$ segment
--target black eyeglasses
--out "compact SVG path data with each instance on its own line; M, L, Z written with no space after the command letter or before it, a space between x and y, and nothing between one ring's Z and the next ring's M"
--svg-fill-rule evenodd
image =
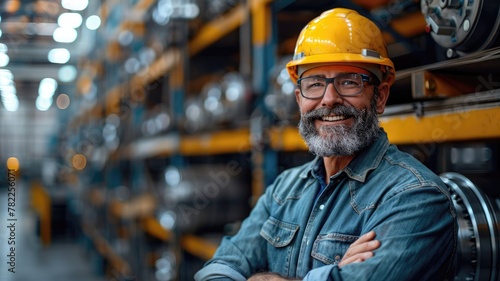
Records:
M323 97L326 91L328 84L332 83L335 89L340 96L349 97L359 95L363 90L363 86L364 82L372 82L372 78L370 75L354 73L344 73L335 77L329 78L318 76L311 76L298 79L297 83L302 96L309 99L319 99Z

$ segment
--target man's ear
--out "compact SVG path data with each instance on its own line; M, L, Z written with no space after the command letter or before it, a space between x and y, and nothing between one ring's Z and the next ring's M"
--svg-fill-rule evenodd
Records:
M301 103L300 105L301 96L300 91L300 90L297 86L294 91L295 96L296 100L296 101L300 108Z
M387 100L389 96L390 88L388 83L386 82L384 82L379 85L378 86L378 97L376 105L377 107L377 112L378 114L382 114L384 112Z

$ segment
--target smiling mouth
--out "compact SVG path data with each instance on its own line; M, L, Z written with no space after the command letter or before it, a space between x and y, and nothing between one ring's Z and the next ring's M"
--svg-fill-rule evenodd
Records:
M320 118L322 121L326 121L331 122L344 120L349 118L349 116L343 115L338 115L334 116L324 116Z

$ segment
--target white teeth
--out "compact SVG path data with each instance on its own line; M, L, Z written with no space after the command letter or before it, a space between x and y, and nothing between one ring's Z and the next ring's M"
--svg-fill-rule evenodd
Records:
M330 122L342 120L346 119L347 118L343 115L338 115L340 116L323 116L322 119L324 121L330 121Z

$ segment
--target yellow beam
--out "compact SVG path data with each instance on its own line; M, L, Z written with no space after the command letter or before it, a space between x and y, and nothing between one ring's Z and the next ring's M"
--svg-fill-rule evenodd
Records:
M117 218L124 219L133 219L146 217L151 216L154 212L156 208L157 203L155 197L151 194L145 193L136 196L126 201L121 201L117 199L114 199L109 202L109 206L108 208L109 214Z
M475 92L477 87L477 82L472 80L470 76L439 73L433 73L429 71L423 71L419 72L415 72L411 74L412 80L412 94L415 99L434 97L451 97Z
M188 136L181 138L179 149L180 154L185 155L208 155L229 153L248 152L251 148L250 135L249 130L245 128L245 129L226 131L221 131L209 134L198 136Z
M407 38L409 38L425 33L425 29L427 24L424 15L419 11L415 11L404 16L395 18L390 21L390 26L399 34Z
M170 49L166 51L146 69L133 76L131 79L131 87L134 89L139 87L143 87L155 81L168 72L181 62L181 54L179 50L174 48L170 48Z
M251 5L252 13L252 36L253 44L259 46L263 45L270 40L271 32L271 12L267 2L271 1L264 1L252 1Z
M120 104L123 94L123 85L117 85L110 89L105 97L106 115L113 114L111 113L117 114L121 113L120 112L121 107L120 109L121 104Z
M139 36L143 36L145 31L145 23L142 19L152 5L156 3L156 0L139 0L132 9L131 12L135 19L130 20L126 19L120 23L119 31L128 30Z
M134 10L140 11L144 11L144 12L148 10L155 2L156 4L156 0L141 0L135 5Z
M116 155L117 159L138 158L144 158L158 156L168 156L177 153L187 156L192 155L211 155L229 153L244 153L250 151L251 147L250 133L248 127L243 129L220 131L205 134L197 135L180 136L176 134L158 137L146 140L141 140L131 144L119 151L119 155Z
M293 127L286 127L284 128L273 128L270 133L271 147L276 150L285 151L295 151L308 150L307 146L301 137L299 133L297 128Z
M388 134L390 142L396 144L433 143L441 143L445 142L496 138L500 138L500 107L495 107L491 108L483 108L457 112L450 112L420 117L413 115L409 115L385 117L380 118L380 124L385 129Z
M168 156L173 154L178 151L179 147L180 137L176 134L169 134L169 135L146 139L142 139L135 142L129 145L123 149L120 153L119 158L124 159L133 159L133 158L137 159L158 156Z
M151 6L156 3L156 0L139 0L131 9L131 13L136 15L138 19L139 18L146 13ZM109 0L102 4L100 9L101 15L100 15L104 25L109 15L109 11L111 11L116 5L121 4L116 0ZM136 20L130 20L125 17L118 27L120 31L131 28L132 31L138 31L134 30L138 25L144 28L144 23L140 21Z
M108 16L109 16L109 11L110 11L120 2L117 0L108 0L110 1L105 1L101 6L99 10L98 9L102 23L102 25L106 25Z
M181 238L181 246L185 251L190 253L204 260L209 260L213 256L218 246L202 238L192 235L186 235Z
M142 226L145 232L154 237L163 241L169 241L172 237L173 236L172 232L162 227L160 223L156 218L149 216L147 216L141 220Z
M271 3L276 0L250 0L250 6L252 11L254 11L258 9L267 9L267 5Z
M169 78L170 89L182 89L184 86L185 77L184 72L185 72L184 65L182 61L179 54L179 57L176 63L176 67L171 71Z
M132 271L130 265L118 254L108 242L99 232L95 227L85 223L82 226L85 235L91 239L93 243L95 248L99 254L109 262L109 266L111 266L112 271L119 272L125 276L132 276Z
M389 23L390 27L397 33L402 36L406 38L411 38L419 35L425 33L426 25L425 18L420 11L415 11L417 12L410 13L404 16L393 19ZM388 32L383 32L384 40L389 44L396 43L397 40L393 36L393 35Z
M241 4L234 8L225 15L204 25L199 31L197 35L189 42L188 48L188 52L191 57L215 42L240 26L246 19L246 9L245 5Z

